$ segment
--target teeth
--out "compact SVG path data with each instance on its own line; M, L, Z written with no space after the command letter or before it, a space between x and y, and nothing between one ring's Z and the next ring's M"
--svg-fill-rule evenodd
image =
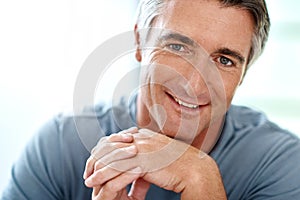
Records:
M195 105L184 102L174 97L174 99L179 105L193 109L195 109L199 107L199 105Z

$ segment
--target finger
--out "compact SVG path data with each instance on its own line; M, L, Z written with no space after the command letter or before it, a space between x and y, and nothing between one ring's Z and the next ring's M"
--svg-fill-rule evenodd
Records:
M132 199L141 200L145 199L148 189L149 191L150 183L141 178L140 178L136 180L135 180L132 185L128 196L134 198Z
M131 127L131 128L123 130L117 133L112 134L109 136L108 137L108 141L113 142L132 142L133 140L133 138L131 134L136 133L138 132L138 128L136 127Z
M134 141L133 140L133 138L131 134L129 134L131 133L126 131L128 130L123 130L125 131L122 131L118 133L111 134L111 135L107 137L107 141L112 142L123 142L125 143Z
M110 153L108 154L107 154L100 159L97 160L95 164L94 162L94 171L95 171L102 168L103 167L112 163L113 162L129 158L133 157L138 154L137 153L138 151L135 145L131 145L123 148L116 149Z
M93 153L87 160L85 165L85 169L83 174L83 178L85 179L89 177L94 171L94 167L96 162L100 159L107 154L108 154L112 151L117 148L120 148L121 144L118 145L114 144L100 144L93 148ZM127 143L126 145L128 145Z
M94 165L97 160L93 158L95 157L91 156L87 159L84 172L83 177L83 179L86 179L93 173Z
M118 196L123 189L129 184L133 182L134 180L138 179L142 172L141 168L139 167L138 167L131 169L131 170L121 174L121 175L109 181L105 184L102 187L97 198L99 197L99 199L110 199L110 197L114 197Z
M131 134L138 133L138 128L136 127L131 127L131 128L124 130L118 133L125 134Z
M101 155L104 157L100 158L96 157L93 155L92 155L87 159L85 169L83 176L84 179L86 179L91 175L92 175L94 171L99 169L106 165L110 164L113 161L129 158L135 156L137 153L137 149L134 145L128 144L126 144L126 146L122 148L118 147L121 146L125 146L120 144L118 145L114 145L115 147L115 149L111 151L113 152L109 152L105 155Z
M96 197L100 191L101 190L101 186L96 186L98 187L94 187L93 190L92 195L92 199L96 198Z
M85 179L91 175L93 173L94 169L94 165L97 160L105 155L118 148L124 147L129 145L123 143L129 143L133 142L133 136L130 134L138 131L138 127L132 127L130 128L122 131L118 133L111 134L110 136L101 138L98 142L96 146L92 149L91 154L91 155L87 161L83 177Z
M115 159L124 159L129 158L134 156L138 153L137 152L136 148L132 148L128 147L130 148L123 148L126 149L134 149L132 150L125 151L121 149L116 150L112 153L105 157L110 158L110 161L106 161L108 162L103 164L102 159L97 161L95 164L95 169L92 175L89 176L85 181L86 186L89 187L94 187L102 184L128 170L133 168L134 167L134 163L127 163L126 165L122 165L122 167L119 163L121 162L115 162L111 164L110 163L114 158L114 161L118 161ZM120 152L124 152L122 153L114 153L118 151ZM134 147L136 146L132 146L130 147ZM129 153L127 152L130 151Z
M131 135L119 134L115 134L112 136L106 137L101 139L98 143L93 149L91 153L91 155L86 162L86 165L83 177L85 179L91 175L93 173L94 169L95 162L99 159L107 154L108 154L116 149L129 146L133 140L133 138ZM127 143L117 142L111 142L114 141L124 141Z
M123 189L115 194L115 196L109 196L109 197L104 199L104 198L97 194L96 196L93 192L92 199L93 200L125 200L125 199L127 200L128 198L127 191L125 187L124 189Z
M98 142L96 146L92 149L91 154L93 156L97 159L101 158L104 155L112 151L117 148L122 148L120 147L128 146L128 144L132 143L134 139L133 138L132 134L131 134L126 130L122 132L124 133L111 134L110 136L101 138Z

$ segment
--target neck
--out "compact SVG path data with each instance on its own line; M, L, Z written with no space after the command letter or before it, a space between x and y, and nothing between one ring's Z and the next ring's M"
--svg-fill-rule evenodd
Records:
M222 117L216 120L210 124L209 128L207 128L199 134L200 136L200 137L195 139L191 145L198 149L201 149L203 152L208 153L210 152L215 145L219 138L220 134L221 134L225 118L225 116Z

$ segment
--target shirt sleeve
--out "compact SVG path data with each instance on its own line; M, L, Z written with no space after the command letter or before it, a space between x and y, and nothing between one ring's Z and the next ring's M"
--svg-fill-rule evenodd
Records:
M96 144L100 138L111 133L120 131L120 124L128 128L132 126L130 117L128 117L127 108L117 109L115 113L111 109L103 111L101 107L97 109L96 114L94 109L85 111L81 114L76 115L70 114L63 114L59 115L43 126L40 130L29 142L18 160L14 165L11 172L11 177L7 187L0 198L2 200L74 200L91 199L92 188L87 188L84 184L83 174L86 162L90 155L90 151Z
M228 113L225 126L223 132L224 133L219 140L216 147L210 155L217 161L223 180L224 186L226 190L228 199L235 200L272 200L295 199L300 199L300 141L298 137L287 131L282 129L270 121L262 114L243 107L233 107Z
M277 141L273 145L269 147L269 150L263 158L262 165L259 166L256 172L258 176L256 180L253 180L254 186L251 191L249 191L247 199L264 200L271 200L294 199L300 199L300 143L299 139L295 136L282 134L282 137L277 137Z
M7 187L4 191L1 198L3 200L52 200L63 199L63 192L62 188L63 186L61 170L61 153L60 155L61 147L58 131L58 122L54 119L43 126L37 134L33 137L24 150L18 160L13 166L11 173L11 177Z

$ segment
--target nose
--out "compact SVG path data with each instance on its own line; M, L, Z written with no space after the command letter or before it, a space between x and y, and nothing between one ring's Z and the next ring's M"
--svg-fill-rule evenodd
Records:
M186 92L188 95L189 96L193 98L197 98L207 93L208 91L207 85L203 74L200 70L193 69L189 74L191 74L187 77L187 81L184 87Z

